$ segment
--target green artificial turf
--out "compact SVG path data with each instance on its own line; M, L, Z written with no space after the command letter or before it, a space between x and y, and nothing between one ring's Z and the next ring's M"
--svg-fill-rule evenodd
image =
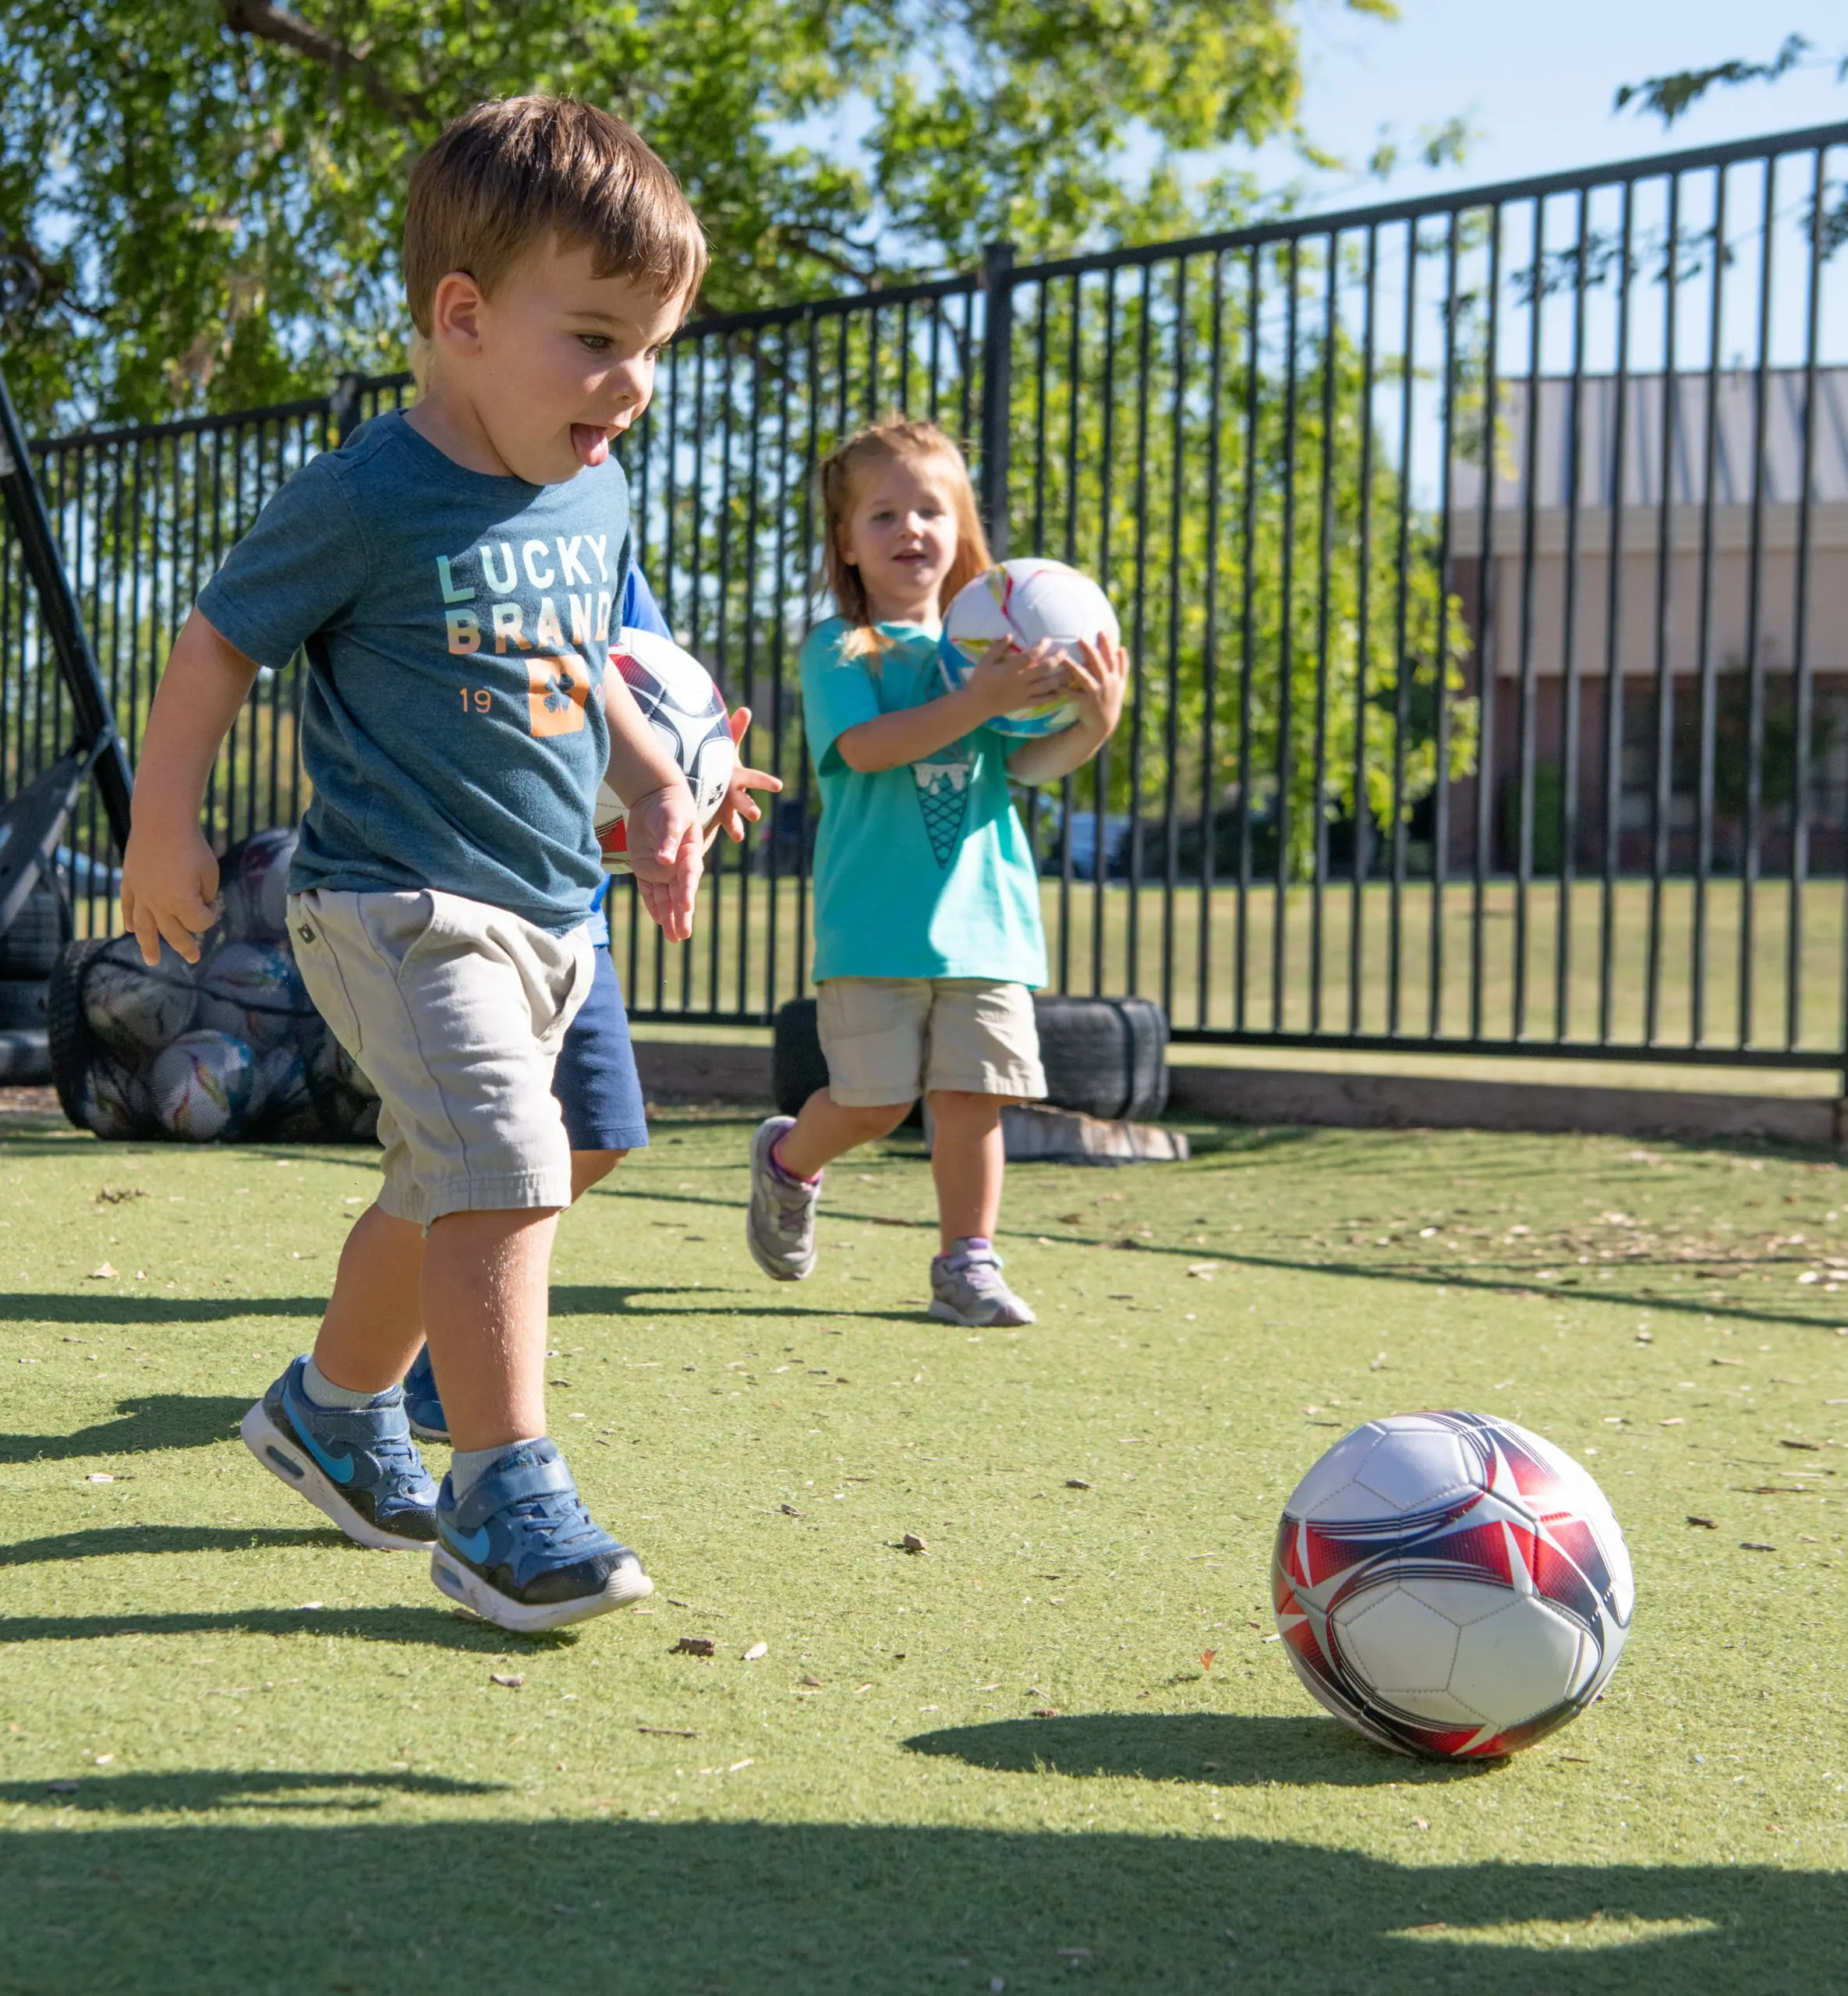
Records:
M563 1637L526 1643L451 1616L417 1556L360 1552L253 1463L235 1436L243 1407L310 1338L342 1235L374 1181L362 1152L107 1148L47 1126L0 1138L0 1987L10 1991L387 1991L433 1986L643 1991L1186 1990L1785 1992L1842 1987L1848 1693L1842 1485L1848 1427L1847 1181L1830 1162L1589 1139L1198 1129L1190 1166L1015 1172L1001 1244L1039 1325L971 1335L925 1318L928 1173L906 1141L844 1163L830 1177L820 1272L797 1290L759 1277L740 1237L748 1121L680 1115L562 1226L555 1272L552 1418L596 1513L641 1548L660 1587L652 1602ZM1634 1633L1608 1693L1581 1721L1503 1767L1450 1769L1394 1757L1348 1734L1300 1691L1271 1633L1266 1568L1280 1502L1321 1449L1368 1415L1436 1404L1503 1413L1556 1439L1598 1474L1627 1528L1639 1584ZM711 1661L674 1652L681 1636L713 1637Z

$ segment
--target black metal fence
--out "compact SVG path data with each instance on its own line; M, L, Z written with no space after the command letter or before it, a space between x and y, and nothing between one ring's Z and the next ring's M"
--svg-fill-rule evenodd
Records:
M848 429L890 408L931 415L967 439L996 542L1068 560L1099 576L1118 605L1136 671L1124 728L1095 766L1021 802L1038 855L1055 984L1159 996L1182 1038L1244 1042L1842 1067L1848 1025L1848 125L1026 268L997 247L979 274L690 324L664 358L654 405L626 444L641 564L678 635L759 717L752 748L789 789L745 848L717 855L694 943L664 948L633 908L614 910L632 1003L639 1016L756 1023L806 983L814 796L802 743L795 654L816 614L816 462ZM172 634L196 588L281 478L408 384L347 381L327 401L39 445L39 472L131 744ZM221 762L207 810L218 841L297 814L299 666L260 683ZM9 550L0 551L0 779L10 788L56 753L64 715ZM92 925L112 922L101 863L85 876ZM76 848L104 862L107 833L85 823Z

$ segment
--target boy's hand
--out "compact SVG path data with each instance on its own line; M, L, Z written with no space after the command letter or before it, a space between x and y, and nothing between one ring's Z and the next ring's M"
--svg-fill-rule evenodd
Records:
M628 812L628 856L646 911L671 941L684 942L692 934L694 905L703 869L702 841L692 796L684 779L678 779L629 803Z
M1129 662L1128 651L1120 643L1113 645L1101 632L1096 641L1081 640L1079 659L1068 662L1070 697L1080 712L1080 725L1095 733L1099 741L1113 731L1119 722L1126 692Z
M1067 686L1071 677L1068 660L1045 639L1028 651L1021 651L1004 638L992 645L965 682L965 688L985 720L1053 698Z
M148 830L133 829L123 860L121 896L125 927L136 937L145 964L156 966L163 938L189 964L199 961L201 937L217 923L223 911L217 899L220 872L218 860L196 823L177 835L162 837Z
M776 776L738 764L735 768L731 780L713 821L713 837L720 830L735 843L742 843L745 821L756 822L762 818L762 809L751 798L750 792L755 789L772 794L780 792L784 785ZM733 710L728 720L735 749L738 748L752 720L752 710L745 706Z
M136 780L131 833L124 856L121 892L125 928L135 935L147 964L156 965L163 939L189 963L200 960L200 940L218 921L219 863L199 827L200 805L219 747L236 720L260 667L226 641L195 607L179 632L156 690L143 739Z

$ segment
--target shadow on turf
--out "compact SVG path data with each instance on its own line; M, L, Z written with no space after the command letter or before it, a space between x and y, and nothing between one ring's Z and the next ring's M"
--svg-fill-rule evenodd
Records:
M818 1302L806 1306L784 1302L742 1306L721 1300L738 1293L715 1285L696 1292L663 1283L632 1286L558 1284L551 1290L551 1311L554 1317L634 1315L643 1312L654 1318L678 1316L708 1316L721 1312L728 1318L774 1318L781 1322L798 1322L807 1318L834 1320L843 1317L908 1323L919 1322L922 1308L865 1308L846 1301L830 1307Z
M1102 1713L1051 1718L1011 1719L924 1732L903 1743L913 1753L951 1758L996 1771L1137 1778L1163 1782L1195 1782L1219 1788L1266 1785L1365 1786L1455 1782L1494 1771L1495 1762L1447 1764L1415 1761L1371 1744L1331 1718L1309 1715L1250 1716L1232 1714Z
M0 1465L209 1446L234 1437L250 1403L250 1397L158 1394L121 1400L116 1419L59 1435L0 1433Z
M430 1605L368 1608L255 1608L220 1611L156 1611L94 1615L0 1616L0 1647L10 1643L83 1641L131 1637L225 1633L345 1639L399 1645L416 1644L469 1652L505 1654L512 1640L523 1648L570 1645L578 1639L578 1631L568 1628L535 1637L516 1637L474 1618L445 1612L434 1596Z
M210 1770L91 1776L77 1782L75 1793L55 1793L47 1782L0 1782L0 1803L49 1805L97 1814L203 1814L230 1808L294 1812L335 1810L360 1814L374 1811L394 1793L446 1797L505 1793L505 1785L398 1769L372 1773L265 1769L252 1771Z
M277 1529L144 1525L97 1528L0 1545L0 1567L120 1555L220 1552L228 1553L296 1547L332 1548L349 1543L332 1525L320 1529Z
M986 1990L1000 1983L1018 1996L1073 1985L1125 1994L1251 1988L1304 1996L1397 1996L1436 1990L1461 1996L1622 1996L1723 1987L1729 1996L1773 1996L1839 1987L1841 1887L1836 1875L1758 1863L1435 1862L1407 1828L1404 1860L1220 1831L1191 1836L753 1821L653 1822L624 1816L547 1815L543 1789L522 1790L519 1820L482 1820L476 1803L432 1821L437 1798L373 1775L331 1789L324 1821L245 1813L238 1776L217 1819L147 1824L115 1818L107 1776L85 1782L76 1807L37 1785L9 1787L12 1822L56 1833L0 1835L0 1901L9 1902L4 1987L26 1996L81 1991L325 1992L334 1984L369 1991L430 1980L514 1987L538 1980L558 1996L627 1990L671 1996ZM137 1777L126 1814L191 1810L227 1777L186 1771ZM318 1776L279 1793L306 1802Z
M299 1318L317 1322L327 1308L327 1297L228 1296L221 1297L186 1297L165 1296L137 1289L112 1291L0 1293L0 1322L107 1325L136 1325L218 1322L253 1318Z

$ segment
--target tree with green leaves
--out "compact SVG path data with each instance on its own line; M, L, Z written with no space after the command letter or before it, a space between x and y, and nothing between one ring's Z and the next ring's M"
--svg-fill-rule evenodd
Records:
M538 87L593 96L630 115L681 175L713 241L705 310L759 306L971 267L998 236L1028 259L1234 225L1255 198L1236 173L1202 179L1195 155L1223 142L1293 134L1305 157L1326 163L1301 129L1294 0L1119 0L1110 8L979 0L927 8L912 0L742 0L720 19L681 0L586 12L553 0L515 0L490 18L466 0L316 0L313 15L253 0L189 0L145 11L19 0L0 23L0 55L21 85L0 102L0 247L30 260L43 285L34 319L13 332L6 364L41 428L76 415L131 421L323 393L338 369L395 369L405 332L396 260L405 176L420 150L455 110L492 92ZM1140 603L1141 694L1105 781L1107 807L1159 819L1170 792L1186 819L1237 800L1285 832L1284 864L1300 878L1337 818L1397 828L1438 781L1439 717L1453 778L1474 766L1474 707L1462 695L1465 623L1443 587L1435 524L1410 501L1349 333L1311 331L1326 270L1315 253L1267 260L1266 296L1301 292L1301 333L1293 355L1269 334L1251 359L1253 299L1234 281L1124 291L1113 332L1072 292L1051 299L1043 408L1031 409L1028 322L1016 322L1015 464L1043 422L1056 460L1036 518L1015 508L1013 545L1064 552ZM877 373L858 313L839 391L791 334L742 334L706 362L705 342L675 350L700 378L661 397L701 411L703 469L674 497L678 564L657 538L645 562L664 587L692 548L689 638L736 685L741 633L763 649L800 607L765 568L772 540L792 551L798 600L809 550L803 438L824 449L838 414L891 396L890 352ZM200 445L161 475L223 510L255 474ZM129 680L151 681L162 654L155 607L137 598L103 613L126 618ZM1162 359L1148 379L1159 409L1138 464L1127 357L1149 346ZM643 492L652 450L670 491L675 442L643 433L625 455ZM952 406L978 377L979 355L945 324ZM140 526L147 572L180 576L187 549L157 544L158 522ZM1426 156L1456 157L1460 127L1423 136ZM1198 400L1215 344L1223 354L1221 398ZM138 459L98 469L128 491Z
M1471 638L1461 605L1445 588L1440 524L1409 486L1403 439L1382 419L1402 406L1403 356L1366 358L1354 326L1330 310L1331 282L1360 276L1352 261L1331 273L1329 244L1310 242L1016 285L1012 324L1008 547L1070 561L1102 582L1117 605L1138 671L1126 723L1106 756L1072 780L1075 805L1132 814L1145 828L1148 869L1159 873L1167 803L1190 825L1244 806L1255 826L1246 856L1259 875L1277 866L1301 879L1326 864L1329 828L1360 820L1378 840L1402 832L1443 773L1453 782L1475 766L1476 710L1464 687ZM954 304L830 318L817 338L803 325L754 328L685 345L667 395L624 455L643 504L644 563L684 639L760 710L774 646L794 656L817 566L809 462L895 395L903 373L913 415L940 406L952 430L977 399L982 356ZM795 785L802 752L792 738L779 773ZM1215 862L1223 873L1237 858L1223 838Z
M1032 254L1180 232L1234 219L1250 194L1237 175L1200 182L1186 167L1202 149L1302 133L1297 0L1117 0L1058 5L1023 0L513 0L487 9L472 0L14 0L0 16L0 251L26 259L39 277L38 303L11 328L8 366L16 396L34 428L243 407L323 389L337 371L399 366L405 333L397 256L409 169L447 120L480 98L534 90L583 95L628 116L680 174L712 237L709 310L780 302L969 264L985 240L1006 235ZM1353 10L1390 18L1392 0L1345 0Z
M1437 522L1414 501L1380 413L1386 389L1403 375L1396 358L1371 382L1353 329L1323 317L1331 248L1319 243L1259 258L1262 306L1244 278L1244 259L1160 270L1117 302L1113 324L1075 292L1053 292L1043 331L1050 359L1044 397L1014 396L1013 462L1025 466L1046 425L1044 493L1018 490L1011 508L1011 545L1030 546L1037 518L1047 553L1068 554L1138 605L1132 636L1142 667L1125 729L1086 782L1106 781L1109 808L1160 819L1172 792L1184 820L1237 800L1263 822L1251 863L1260 873L1278 864L1297 879L1327 869L1326 836L1334 822L1360 820L1389 839L1439 782L1440 727L1450 780L1475 768L1476 710L1464 689L1471 639L1460 603L1444 589ZM1039 324L1015 324L1014 379L1033 377Z

